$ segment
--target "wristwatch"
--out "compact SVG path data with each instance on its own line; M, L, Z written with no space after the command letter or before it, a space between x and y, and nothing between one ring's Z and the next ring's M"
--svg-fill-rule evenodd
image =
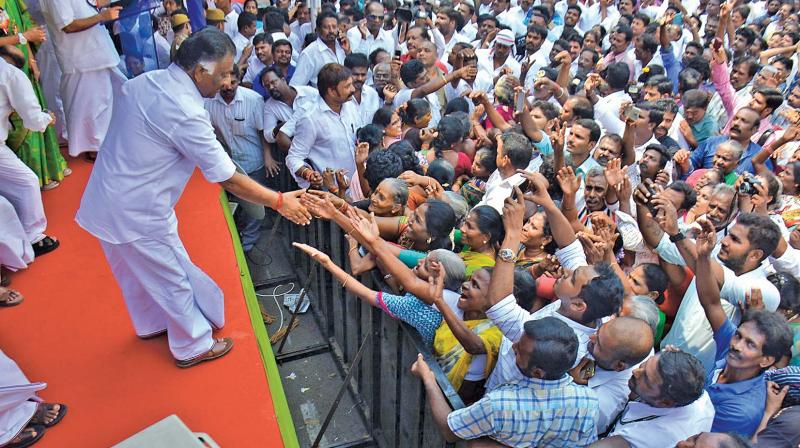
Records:
M686 235L681 231L678 232L678 233L669 237L670 242L676 243L686 238Z
M18 33L17 35L19 42L20 45L26 45L28 42L27 38L25 37L23 33Z
M503 248L498 251L498 257L501 261L509 263L515 263L518 259L515 252L511 249L507 248Z

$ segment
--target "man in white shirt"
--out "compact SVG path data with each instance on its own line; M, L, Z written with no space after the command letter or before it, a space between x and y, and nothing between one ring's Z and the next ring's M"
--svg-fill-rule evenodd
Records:
M57 240L44 234L47 222L43 207L39 185L39 180L35 173L18 158L5 143L10 129L9 117L14 111L18 114L26 128L36 132L43 132L54 120L54 116L43 112L28 78L21 70L8 63L0 56L0 180L0 195L11 204L24 233L20 235L24 240L24 245L11 249L0 243L0 264L6 267L20 269L33 260L33 256L42 255L57 248L59 244ZM0 219L0 240L20 232L11 230L14 219ZM17 266L2 261L11 259L18 260ZM8 49L13 52L17 48L8 46L0 49L3 53Z
M368 56L374 51L379 48L384 50L391 54L394 54L395 48L395 42L389 31L383 29L384 19L384 6L378 1L369 1L365 8L365 20L348 30L347 35L350 45L351 51L355 53L361 53Z
M436 16L436 27L432 30L435 42L443 42L444 46L438 49L439 58L443 60L448 60L454 45L459 42L469 43L470 40L457 32L457 26L460 20L463 24L463 18L459 12L449 7L438 9Z
M505 13L498 16L498 19L505 24L509 26L514 30L517 37L520 37L524 35L530 23L533 11L532 8L533 4L533 0L520 0L517 6L512 7ZM506 17L511 22L512 23L507 23L505 21ZM517 26L511 26L513 22Z
M478 59L478 70L484 72L489 75L494 79L502 75L504 70L509 70L512 75L518 78L520 75L521 67L519 62L515 59L514 54L515 39L512 31L508 30L500 30L495 37L493 48L489 49L479 49L474 51Z
M277 67L273 65L265 70L262 79L263 86L269 94L264 107L264 136L267 142L277 144L279 149L285 152L289 150L295 132L297 121L315 107L319 96L318 90L308 86L289 86Z
M532 150L529 140L525 136L518 133L510 133L502 136L502 143L498 149L496 160L497 169L491 174L486 184L485 192L479 205L487 205L492 207L500 213L503 213L503 208L506 198L510 197L514 188L525 182L525 178L516 171L526 169L531 162ZM481 101L485 105L488 101Z
M356 126L359 120L357 107L350 100L354 92L352 76L350 70L339 64L331 63L324 66L319 74L318 90L320 95L315 106L304 116L298 120L294 137L286 159L286 167L301 187L306 188L310 186L318 187L322 185L322 173L328 169L336 170L343 169L346 175L351 177L349 195L356 200L360 200L363 196L360 191L355 161Z
M236 35L238 32L238 19L239 15L232 6L232 0L214 0L217 9L221 10L225 14L224 21L224 31L231 39L235 39Z
M216 28L207 28L186 39L178 51L175 62L168 69L148 72L124 84L118 99L118 110L86 188L76 218L79 225L99 239L123 295L137 335L146 339L167 333L171 352L179 367L184 368L225 355L233 347L232 339L212 339L212 329L220 329L224 324L224 304L222 291L209 276L192 263L179 237L174 207L196 166L206 178L247 201L272 207L291 220L303 224L310 222L310 215L299 201L300 191L283 194L269 190L235 170L235 166L216 139L202 99L214 97L231 72L235 49L230 39ZM131 142L136 142L136 150L131 152Z
M246 72L242 80L242 86L251 88L254 83L262 82L256 78L266 67L273 64L273 56L272 51L273 41L271 35L264 33L259 33L253 37L253 55L249 58Z
M267 178L275 176L279 173L279 166L272 156L271 147L263 138L263 116L264 102L261 95L249 89L239 87L240 69L234 64L231 79L225 83L213 99L207 99L204 104L216 133L234 162L252 179L264 186L268 186ZM253 247L259 238L261 220L246 216L241 223L241 241L243 249L247 252Z
M473 41L476 37L478 30L476 20L474 0L463 0L458 4L457 9L463 18L464 25L458 33L463 37L467 39L467 43Z
M355 126L358 129L372 122L373 115L382 106L382 102L377 92L371 87L365 84L369 67L369 60L364 54L358 53L354 53L347 56L344 64L351 72L353 81L354 93L351 102L357 107L359 119Z
M336 63L342 65L346 56L351 51L341 45L349 45L349 40L345 39L339 39L339 21L337 15L331 12L323 12L316 17L318 38L304 49L300 55L295 72L291 79L290 84L296 86L317 85L317 76L322 67L329 63Z
M243 12L237 19L237 31L233 39L234 44L236 49L235 62L239 65L243 66L252 53L252 48L247 48L252 46L252 41L257 29L257 18L254 14L247 12Z
M512 13L510 0L493 0L492 7L493 13L500 23L511 30L514 36L523 36L526 30L526 27L520 18L517 14Z
M630 383L632 393L636 396L636 400L631 400L611 425L608 437L599 441L593 447L609 447L628 446L632 448L647 448L655 446L672 446L692 435L710 430L716 412L708 394L704 390L704 380L705 376L702 365L694 356L680 351L664 350L650 358L638 368L634 370Z
M605 79L609 88L609 92L603 97L596 96L596 87L587 90L588 96L595 106L594 111L595 118L606 134L614 133L612 134L622 135L624 131L624 123L619 117L620 108L623 103L633 101L625 90L627 86L630 74L628 65L620 62L610 64L607 68ZM587 82L592 83L591 77Z
M60 90L67 122L67 131L69 138L69 154L74 157L86 152L89 159L93 160L105 137L111 117L114 94L127 78L118 68L120 60L108 32L102 23L118 18L121 7L110 7L99 12L83 0L42 0L41 5L54 46L62 73Z
M431 119L428 127L436 127L441 117L441 106L437 92L448 83L458 79L472 78L478 74L475 66L466 66L440 77L431 79L422 62L417 59L412 59L402 65L400 71L400 77L407 88L400 90L393 99L393 105L395 110L413 98L424 98L429 102L431 109Z

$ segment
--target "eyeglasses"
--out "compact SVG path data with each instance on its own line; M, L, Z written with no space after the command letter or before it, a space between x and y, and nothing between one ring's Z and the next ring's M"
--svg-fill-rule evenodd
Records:
M367 19L373 21L383 21L385 17L384 15L378 15L370 14L366 16Z

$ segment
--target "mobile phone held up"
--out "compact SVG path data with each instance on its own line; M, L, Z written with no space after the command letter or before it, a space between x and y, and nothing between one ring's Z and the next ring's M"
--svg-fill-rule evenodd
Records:
M640 116L641 110L629 103L624 110L624 115L626 119L630 121L634 121L638 120Z
M517 92L516 103L516 111L519 112L523 112L526 99L524 90L519 92Z

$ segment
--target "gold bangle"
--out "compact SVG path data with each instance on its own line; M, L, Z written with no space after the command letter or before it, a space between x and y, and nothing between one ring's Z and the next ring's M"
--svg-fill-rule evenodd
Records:
M352 237L352 232L355 231L355 227L353 226L347 233L347 235Z

